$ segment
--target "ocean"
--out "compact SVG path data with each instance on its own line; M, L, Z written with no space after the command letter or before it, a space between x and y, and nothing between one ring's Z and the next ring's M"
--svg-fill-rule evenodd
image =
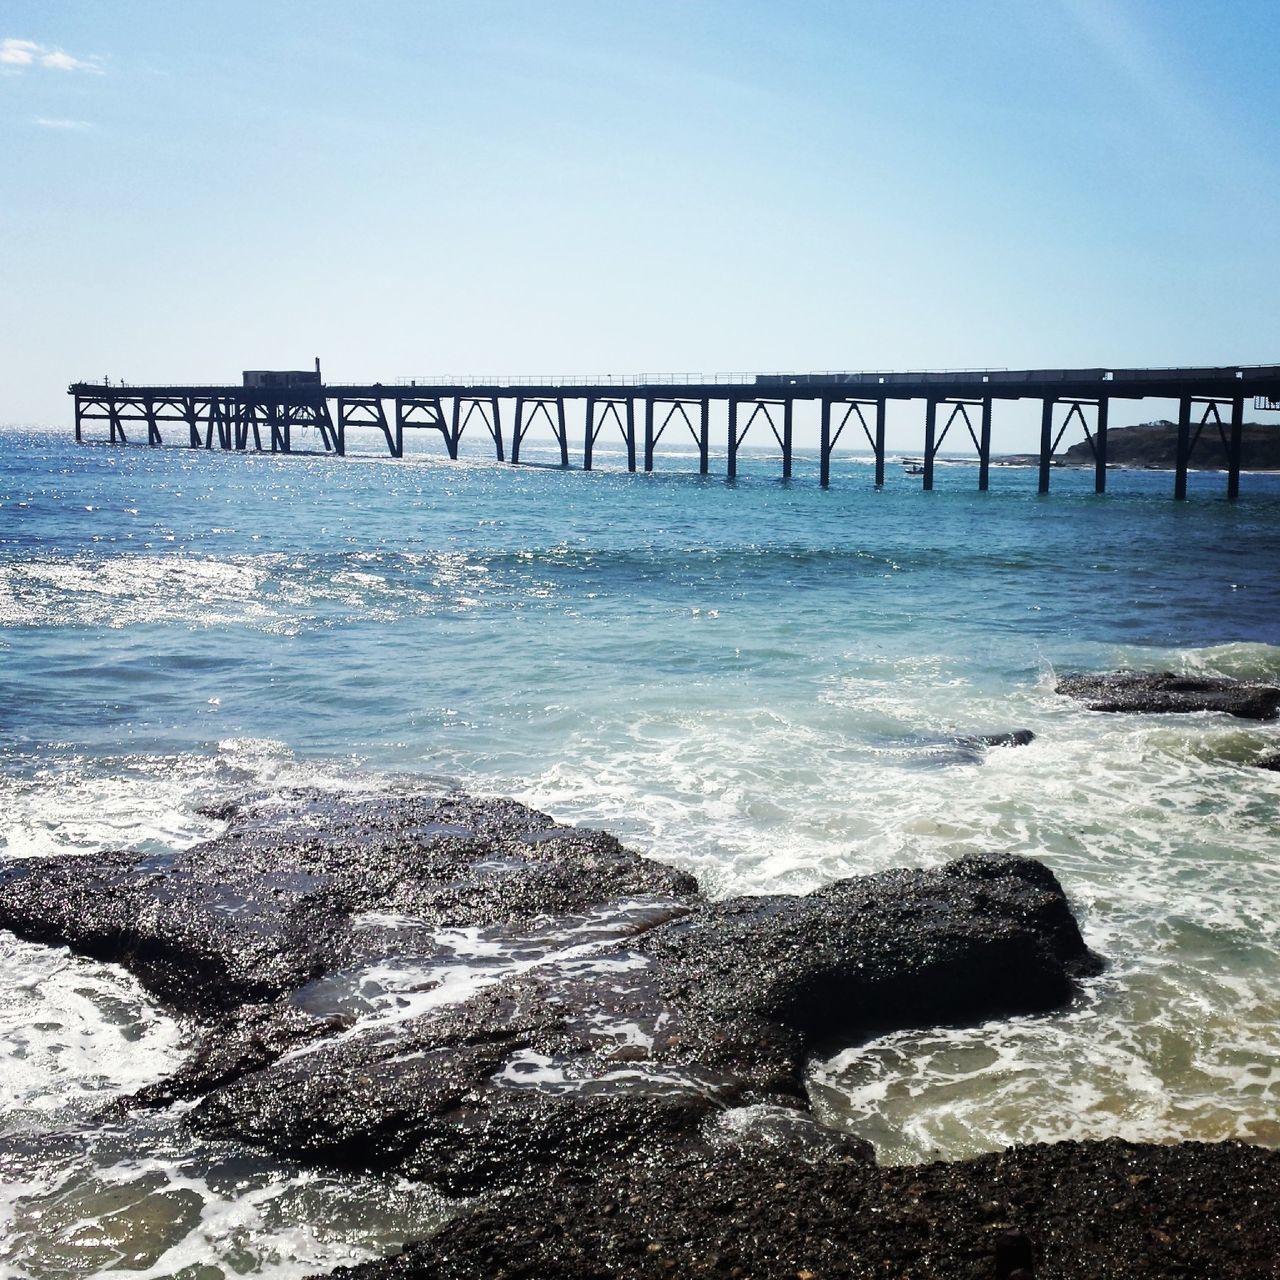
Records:
M745 450L736 483L698 475L690 454L659 448L656 475L627 475L620 454L600 450L595 473L558 470L551 449L526 440L523 467L442 457L434 432L403 460L229 455L74 444L67 433L5 430L0 444L0 859L182 849L221 829L200 811L241 794L301 786L360 791L451 787L520 799L566 821L607 828L638 850L692 872L711 895L807 891L837 878L990 850L1039 857L1057 873L1105 970L1066 1011L980 1026L896 1033L812 1063L810 1093L823 1119L872 1140L883 1163L955 1159L1017 1143L1071 1137L1241 1139L1280 1146L1280 776L1252 763L1280 746L1280 727L1213 716L1108 716L1055 695L1061 672L1127 667L1280 679L1280 475L1245 475L1239 504L1226 503L1222 474L1191 474L1189 502L1173 503L1169 473L1114 471L1099 498L1090 472L1056 469L1047 499L1029 468L993 468L991 493L976 493L976 467L944 462L930 495L897 464L876 492L869 459L842 458L823 492L814 455L798 449L795 479L782 483L776 456ZM318 1174L227 1144L189 1142L176 1115L97 1122L103 1104L165 1074L182 1057L190 1034L119 970L0 935L0 1276L297 1277L389 1251L429 1230L451 1206L394 1180ZM1030 745L977 750L958 738L1029 728Z

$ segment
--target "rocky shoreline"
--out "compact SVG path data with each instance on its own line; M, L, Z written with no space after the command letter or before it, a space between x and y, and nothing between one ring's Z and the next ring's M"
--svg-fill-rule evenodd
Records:
M958 1025L1063 1007L1103 962L1086 949L1060 884L1032 859L988 856L840 881L811 894L708 900L691 876L630 851L606 833L565 826L516 802L449 795L338 796L302 791L224 810L224 834L178 855L19 860L0 867L0 928L124 966L163 1003L199 1027L195 1051L174 1075L115 1105L117 1112L178 1104L191 1133L228 1138L319 1167L394 1173L452 1196L477 1197L442 1233L397 1257L346 1271L357 1277L565 1277L698 1275L806 1280L836 1276L1263 1276L1280 1250L1280 1232L1269 1209L1280 1191L1280 1153L1234 1144L1145 1147L1113 1142L1027 1147L968 1162L879 1169L866 1142L821 1126L810 1113L803 1075L812 1055L898 1028ZM1197 697L1234 714L1276 714L1280 691L1170 688L1165 677L1124 685L1133 699ZM1121 697L1093 681L1060 689L1083 700ZM981 746L1021 745L1022 733L981 739Z

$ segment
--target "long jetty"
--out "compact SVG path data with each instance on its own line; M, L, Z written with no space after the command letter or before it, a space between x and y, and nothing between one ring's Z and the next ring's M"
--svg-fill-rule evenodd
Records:
M1105 492L1108 455L1108 411L1111 400L1176 399L1179 407L1174 497L1186 498L1188 471L1207 428L1220 442L1227 462L1227 498L1238 498L1245 401L1262 410L1280 410L1280 364L1225 367L857 372L465 380L402 379L392 384L324 384L317 372L245 373L243 385L142 385L76 382L68 388L75 401L75 437L82 441L86 423L105 422L110 444L129 444L128 431L144 427L149 446L164 445L163 430L176 424L191 449L292 453L295 428L314 428L323 452L345 456L349 431L380 432L391 458L403 457L406 431L436 431L453 460L467 430L487 435L497 460L519 464L522 442L535 424L544 423L558 444L562 466L571 465L567 404L581 402L582 468L590 470L601 433L621 436L630 470L654 471L655 448L668 430L693 436L701 474L709 473L712 405L726 427L728 478L736 477L739 451L751 431L771 433L780 450L782 478L791 478L795 405L816 402L820 418L819 484L830 485L832 455L843 439L864 437L875 458L875 486L884 485L886 402L923 400L922 486L931 491L939 452L953 431L960 442L967 436L977 456L979 490L989 488L993 407L995 401L1040 401L1039 492L1048 493L1055 457L1068 430L1079 429L1093 450L1096 492Z

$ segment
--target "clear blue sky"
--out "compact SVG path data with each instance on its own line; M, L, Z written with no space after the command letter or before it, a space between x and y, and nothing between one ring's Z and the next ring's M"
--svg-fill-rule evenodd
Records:
M7 0L0 10L0 262L0 422L67 421L65 384L80 377L235 380L243 367L303 367L320 354L328 378L383 379L422 374L772 370L1262 362L1280 359L1280 124L1275 100L1280 48L1276 3L1178 0L869 0L865 3L463 2L332 3Z

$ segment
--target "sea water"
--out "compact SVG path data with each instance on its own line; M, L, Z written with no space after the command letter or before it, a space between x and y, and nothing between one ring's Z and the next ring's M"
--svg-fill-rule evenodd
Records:
M823 1119L871 1139L883 1162L953 1159L1019 1142L1070 1137L1242 1139L1280 1145L1280 776L1253 763L1280 748L1280 727L1213 716L1106 716L1055 695L1058 673L1124 667L1280 679L1280 477L1245 475L1239 504L1223 501L1224 476L1192 474L1188 503L1173 503L1168 473L1112 472L1105 497L1092 494L1092 472L1054 470L1052 496L1038 497L1033 470L995 468L987 495L968 464L940 465L933 494L895 465L878 492L867 459L841 459L825 492L806 453L784 484L776 456L747 451L736 483L699 475L689 453L659 450L655 475L629 475L607 451L592 474L555 468L553 452L526 442L527 467L443 459L434 432L404 459L246 456L73 444L57 433L5 431L0 447L0 858L182 849L221 830L199 810L247 791L307 785L340 790L456 786L518 798L565 820L608 828L638 850L693 872L712 895L807 891L839 877L990 851L1037 856L1056 872L1105 971L1062 1013L967 1028L928 1028L843 1047L811 1066L810 1093ZM0 935L0 1275L300 1276L392 1250L442 1221L450 1206L392 1180L322 1175L227 1144L190 1144L177 1116L91 1121L104 1103L172 1070L191 1035L120 970ZM1026 728L1037 735L1029 746L966 750L956 737Z

